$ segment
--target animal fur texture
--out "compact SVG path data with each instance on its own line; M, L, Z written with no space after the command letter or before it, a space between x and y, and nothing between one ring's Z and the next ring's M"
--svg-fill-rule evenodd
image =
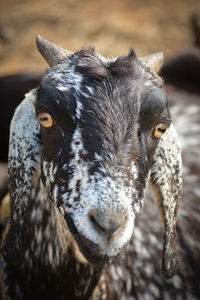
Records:
M176 132L172 124L162 80L155 73L163 57L158 53L139 60L133 50L126 56L111 60L107 60L95 53L94 49L84 50L73 53L64 50L38 37L37 41L39 50L51 67L46 73L39 87L27 94L25 99L16 110L10 130L9 166L11 210L10 223L3 242L3 269L4 295L10 299L33 299L37 298L60 299L140 299L141 289L145 288L144 299L154 294L154 299L161 299L162 287L162 280L158 274L159 289L153 282L155 274L150 264L143 264L139 256L143 255L151 261L150 247L152 243L151 251L160 246L157 236L149 235L150 243L143 246L145 232L133 227L144 201L144 195L148 182L151 183L164 228L164 240L162 266L164 276L170 279L178 270L178 263L176 251L176 225L182 178L180 148ZM140 283L146 276L134 277L143 270L152 276L152 284L147 287ZM52 121L48 127L44 126L40 118L43 113ZM155 134L155 130L164 126L166 132L159 139ZM144 220L143 227L149 222Z

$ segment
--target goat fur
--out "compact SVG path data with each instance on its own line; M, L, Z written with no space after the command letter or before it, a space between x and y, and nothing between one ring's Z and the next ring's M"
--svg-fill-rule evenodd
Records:
M135 293L130 287L130 277L133 271L125 275L128 285L125 292L120 295L115 288L117 280L113 284L113 290L107 285L109 277L114 277L113 268L117 268L117 263L122 271L126 265L124 254L128 255L129 259L133 259L135 253L131 242L116 264L104 269L102 265L88 263L87 254L83 251L77 241L78 234L67 218L63 206L57 207L55 197L49 197L49 189L47 178L41 177L41 159L43 155L43 144L36 110L39 90L35 89L29 93L17 109L13 118L10 131L9 166L11 209L11 214L9 227L3 243L3 255L4 259L3 274L5 281L7 295L12 299L32 299L36 297L47 297L51 299L90 299L106 299L133 299ZM163 273L167 278L173 276L177 271L177 261L175 244L177 212L181 188L181 154L176 132L172 124L171 124L157 146L153 157L151 171L146 178L146 183L150 179L164 226ZM147 85L160 85L161 81L154 72L150 70L152 56L137 61L147 78ZM52 70L58 70L61 63L66 59L66 66L71 67L70 57L74 54L61 58L59 53L58 58L49 60L54 63ZM111 66L112 62L99 57L103 62ZM76 111L80 118L80 108L77 101ZM125 70L122 76L129 76L129 71ZM129 66L124 59L123 69ZM47 75L43 82L44 86L49 79ZM73 56L75 60L82 54L77 54ZM55 56L55 49L60 50L53 46L53 55ZM93 251L91 243L89 250ZM119 59L119 66L123 60ZM116 72L113 65L112 72ZM76 81L76 77L70 79ZM141 156L140 160L145 159Z

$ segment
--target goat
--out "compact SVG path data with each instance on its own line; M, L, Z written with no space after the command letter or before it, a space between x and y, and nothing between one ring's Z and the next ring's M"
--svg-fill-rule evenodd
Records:
M182 178L180 149L176 132L172 124L166 97L161 78L156 74L162 63L162 54L156 53L139 59L131 48L128 56L108 60L95 53L93 48L72 53L57 46L37 36L37 47L51 68L46 73L39 87L28 93L16 110L10 126L9 157L9 170L11 213L9 226L3 238L2 291L4 297L17 300L41 298L56 299L137 299L137 288L132 267L134 260L133 240L134 222L143 204L145 188L150 182L164 227L164 240L162 266L163 275L168 279L178 271L178 260L176 250L176 225ZM142 240L140 233L136 230L135 234L137 242Z

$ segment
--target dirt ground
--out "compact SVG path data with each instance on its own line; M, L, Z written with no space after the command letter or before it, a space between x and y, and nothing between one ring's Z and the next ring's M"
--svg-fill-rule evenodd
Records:
M38 33L47 39L71 50L76 50L91 43L93 43L100 54L107 56L115 56L127 53L130 46L134 47L139 55L145 55L157 51L163 51L166 57L179 50L192 44L192 37L190 27L190 19L192 14L200 9L200 1L196 0L169 0L165 1L159 0L100 0L102 1L85 0L1 0L0 9L0 75L8 74L25 71L43 71L46 65L36 50L35 43L35 37Z

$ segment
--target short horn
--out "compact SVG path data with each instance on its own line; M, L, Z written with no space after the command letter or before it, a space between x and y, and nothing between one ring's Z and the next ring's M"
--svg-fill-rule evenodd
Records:
M46 40L39 35L37 35L36 38L36 42L37 48L43 57L50 67L52 67L57 64L59 63L62 58L71 54L72 54L72 52L64 49Z
M139 58L151 68L153 72L158 73L162 65L164 60L163 53L161 52L157 52L150 55L146 56L145 56L141 58Z

